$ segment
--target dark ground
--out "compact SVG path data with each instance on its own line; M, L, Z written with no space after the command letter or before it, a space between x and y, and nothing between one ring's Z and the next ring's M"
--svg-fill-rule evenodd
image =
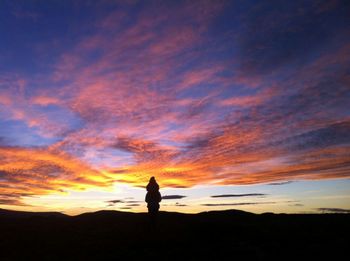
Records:
M159 212L157 227L152 230L146 213L139 214L113 211L102 211L71 217L58 213L31 213L0 210L0 260L204 260L247 260L251 258L255 260L263 260L277 258L283 260L293 258L333 258L348 256L350 224L350 214L287 214L264 214L258 215L235 210L227 211L208 212L197 214L185 214L165 212Z

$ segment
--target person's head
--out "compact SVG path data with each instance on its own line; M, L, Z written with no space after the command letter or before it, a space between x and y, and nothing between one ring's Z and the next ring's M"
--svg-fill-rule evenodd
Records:
M153 182L151 183L156 182L155 178L156 177L152 176L149 181L149 182Z

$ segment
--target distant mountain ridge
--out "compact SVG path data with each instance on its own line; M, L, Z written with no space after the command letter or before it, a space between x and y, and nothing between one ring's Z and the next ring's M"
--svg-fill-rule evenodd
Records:
M40 217L70 217L60 212L35 212L23 211L19 211L3 209L0 208L0 218L21 218Z
M104 210L82 214L75 216L70 216L57 212L29 212L0 209L0 260L152 260L226 260L237 259L270 260L272 256L281 260L285 259L287 254L296 260L307 253L307 257L313 260L328 258L332 260L338 255L340 261L348 252L348 237L350 233L350 214L255 214L238 210L211 211L194 214L189 214L173 212L160 212L155 223L150 222L148 213L138 213Z
M0 218L19 218L42 217L58 217L69 218L67 217L76 218L109 217L115 217L138 216L143 216L148 214L146 213L138 213L121 211L113 210L101 210L93 212L88 212L80 214L75 216L71 216L64 214L60 212L40 212L22 211L3 209L0 208ZM211 211L203 212L192 214L186 213L174 212L160 211L160 214L164 216L205 216L203 215L210 216L218 216L223 215L221 216L234 215L242 215L247 216L252 215L256 215L256 214L239 210L233 210Z

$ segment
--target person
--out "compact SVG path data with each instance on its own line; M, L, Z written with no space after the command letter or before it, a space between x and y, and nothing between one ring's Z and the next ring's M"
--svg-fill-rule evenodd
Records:
M151 222L155 225L157 215L160 207L159 203L161 202L161 195L159 191L159 186L156 181L154 177L151 177L147 186L146 187L147 193L145 199L145 200L147 203L148 213L150 214Z

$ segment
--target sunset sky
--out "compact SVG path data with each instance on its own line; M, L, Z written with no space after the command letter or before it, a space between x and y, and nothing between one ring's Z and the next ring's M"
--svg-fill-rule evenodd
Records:
M144 188L151 176L155 176L165 197L161 203L161 210L193 213L210 210L239 209L256 213L269 212L302 213L307 212L350 211L350 1L139 1L135 0L111 1L24 1L0 1L0 208L31 211L57 211L73 214L104 209L140 212L146 211Z

